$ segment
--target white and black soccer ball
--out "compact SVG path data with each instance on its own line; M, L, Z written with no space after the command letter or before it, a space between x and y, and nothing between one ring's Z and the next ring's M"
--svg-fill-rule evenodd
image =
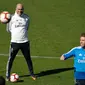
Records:
M15 73L12 73L10 77L10 81L13 82L17 82L19 79L19 75Z
M4 11L0 13L0 21L5 24L9 22L11 18L11 14L7 11Z

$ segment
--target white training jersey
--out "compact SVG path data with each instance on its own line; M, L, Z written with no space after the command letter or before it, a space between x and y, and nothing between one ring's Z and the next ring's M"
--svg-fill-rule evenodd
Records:
M10 21L7 25L7 31L11 33L11 42L19 43L23 43L28 41L28 32L29 20L29 16L25 15L27 14L22 14L20 17L16 12L14 15L13 14Z

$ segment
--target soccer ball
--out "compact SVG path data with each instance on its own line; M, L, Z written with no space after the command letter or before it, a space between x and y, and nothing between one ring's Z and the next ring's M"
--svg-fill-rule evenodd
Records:
M11 18L11 14L7 11L4 11L0 13L0 21L5 24L9 22Z
M15 73L12 73L10 77L10 81L13 82L17 82L19 79L19 75Z

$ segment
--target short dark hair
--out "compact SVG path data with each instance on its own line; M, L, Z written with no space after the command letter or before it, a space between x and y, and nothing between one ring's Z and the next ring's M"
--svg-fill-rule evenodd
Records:
M85 33L81 33L80 37L85 37Z
M0 85L5 85L5 80L3 76L0 76Z

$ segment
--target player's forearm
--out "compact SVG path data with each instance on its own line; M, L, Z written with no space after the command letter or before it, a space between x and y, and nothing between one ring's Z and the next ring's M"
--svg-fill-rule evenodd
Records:
M6 31L9 32L11 31L9 24L7 24Z

